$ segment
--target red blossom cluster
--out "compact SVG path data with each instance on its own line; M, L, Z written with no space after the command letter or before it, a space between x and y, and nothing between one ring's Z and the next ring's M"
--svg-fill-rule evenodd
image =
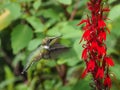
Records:
M86 75L86 74L90 72L92 75L94 79L96 86L99 89L97 90L102 90L102 88L110 88L111 86L111 80L109 74L109 68L110 66L114 66L114 63L112 59L108 56L106 50L107 52L106 43L105 45L106 37L106 32L110 33L110 32L106 25L105 20L107 19L105 15L104 17L104 12L108 12L110 11L108 7L104 7L104 2L101 0L90 0L87 4L89 11L90 9L91 15L92 16L87 16L87 19L83 19L78 25L85 23L85 26L83 28L84 32L82 38L80 42L83 40L87 42L86 43L82 45L84 49L82 53L82 58L85 62L86 64L86 68L83 73L82 75L83 79Z

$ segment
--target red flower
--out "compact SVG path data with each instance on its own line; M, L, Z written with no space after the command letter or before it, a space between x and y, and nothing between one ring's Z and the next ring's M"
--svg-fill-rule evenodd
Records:
M98 69L95 77L98 78L103 78L104 76L104 71L102 67L98 68Z
M91 50L96 50L94 51L98 50L98 43L95 41L94 40L91 44Z
M82 78L84 78L86 75L88 70L86 68L82 74Z
M82 53L82 59L86 60L88 57L87 52L87 48L85 48Z
M104 59L106 62L108 66L114 66L114 64L113 60L109 57L105 57Z
M87 5L88 5L88 9L92 11L93 9L91 2L88 2Z
M109 76L108 74L104 81L104 85L108 87L111 87L111 80Z
M106 33L107 32L104 31L100 32L98 36L99 36L99 40L102 41L102 40L106 40Z
M106 25L104 21L103 20L99 20L98 23L99 28L104 28Z
M109 12L111 10L108 8L103 8L102 11L105 12Z
M89 21L85 19L83 20L78 24L77 23L78 26L84 23L87 23Z
M94 60L90 60L87 64L87 68L89 72L90 71L94 70L95 66L95 61Z
M99 46L98 49L98 55L102 56L106 54L106 50L104 46Z
M90 40L90 35L91 31L90 30L86 30L88 31L85 31L82 37L85 39L83 40Z

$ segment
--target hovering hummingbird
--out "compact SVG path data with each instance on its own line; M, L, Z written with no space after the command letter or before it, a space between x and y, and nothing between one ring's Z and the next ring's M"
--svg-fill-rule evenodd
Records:
M66 51L70 48L65 46L61 44L60 44L59 40L61 36L56 36L58 37L47 37L44 39L43 40L40 46L29 55L27 64L26 65L22 72L23 75L24 73L25 72L29 69L32 64L40 60L41 59L57 59L58 55L64 52L65 51Z

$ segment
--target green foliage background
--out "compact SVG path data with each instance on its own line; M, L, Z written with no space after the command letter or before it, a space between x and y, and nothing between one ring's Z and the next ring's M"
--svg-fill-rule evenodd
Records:
M82 47L79 43L82 33L81 26L76 26L82 18L86 17L87 13L89 13L86 7L86 2L89 0L0 0L0 90L81 90L85 89L87 90L91 90L89 83L92 83L92 79L89 74L85 79L81 79L80 76L85 66L83 62L80 57L81 55ZM112 70L110 71L113 84L111 90L120 90L120 72L119 74L120 68L120 4L120 0L108 0L111 10L108 16L111 19L106 22L111 32L107 37L107 41L106 43L108 47L108 54L112 56L116 65L110 69ZM69 52L59 58L56 61L52 60L40 60L37 64L32 66L25 75L21 75L21 72L27 61L26 60L29 54L40 45L41 41L47 36L57 36L59 35L63 35L61 38L61 42L63 45L68 46L72 48ZM56 69L56 65L63 65L64 63L67 67L67 78L66 76L67 84L62 86L62 81L60 78L59 74Z

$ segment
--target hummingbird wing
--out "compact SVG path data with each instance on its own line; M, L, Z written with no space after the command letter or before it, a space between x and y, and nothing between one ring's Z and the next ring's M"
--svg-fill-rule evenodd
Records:
M63 54L64 53L70 49L70 47L67 47L63 45L59 44L55 44L51 46L49 52L51 60L52 59L57 59L59 55Z

